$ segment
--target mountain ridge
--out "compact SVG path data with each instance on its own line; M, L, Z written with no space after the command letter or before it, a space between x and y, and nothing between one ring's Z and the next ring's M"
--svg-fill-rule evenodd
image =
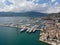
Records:
M36 16L36 17L48 15L46 13L42 13L36 12L26 12L22 13L24 12L21 13L11 12L0 12L0 17L3 16L1 17L6 16L30 16L30 17L34 16L32 17Z

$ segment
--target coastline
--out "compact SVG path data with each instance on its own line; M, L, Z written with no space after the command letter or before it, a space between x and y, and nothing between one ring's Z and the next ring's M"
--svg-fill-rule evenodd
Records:
M60 18L58 18L48 19L50 18L46 19L47 18L43 19L44 21L47 20L44 24L43 30L40 34L40 36L39 40L46 43L53 45L60 45L60 23L58 21ZM56 22L56 20L57 20L57 21Z
M31 28L28 30L29 33L32 33L38 30L41 31L41 33L40 34L42 34L42 35L40 35L40 38L39 38L40 41L44 42L44 43L48 43L48 44L56 45L56 43L52 41L51 42L47 41L47 38L46 37L47 37L47 35L48 33L52 33L50 35L52 35L52 34L55 35L56 32L57 32L57 30L59 31L58 28L56 27L56 25L59 25L59 23L54 22L54 20L48 20L48 21L43 20L43 22L44 24L43 24L43 28L40 29L37 29L37 27L40 27L34 24L33 26L31 26ZM20 30L20 32L27 31L27 30L24 29L28 29L28 27L30 26L30 24L25 25L25 24L21 26L21 25L18 24L8 23L8 24L0 24L0 26L13 27L13 28L21 28L22 30ZM46 38L43 40L41 38ZM58 42L57 45L60 45ZM44 34L42 34L42 32L44 32ZM44 36L44 37L41 37L41 36ZM38 20L39 22L40 20ZM44 34L46 34L45 36ZM46 39L46 41L44 41ZM45 21L45 24L44 21ZM55 24L57 24L55 25ZM30 30L32 30L30 31ZM44 31L44 30L46 30ZM37 27L36 26L37 26ZM37 30L36 30L37 29ZM53 29L53 30L52 29ZM47 32L47 33L46 33ZM54 33L54 34L53 33ZM51 37L52 38L52 37ZM56 41L57 41L57 40Z

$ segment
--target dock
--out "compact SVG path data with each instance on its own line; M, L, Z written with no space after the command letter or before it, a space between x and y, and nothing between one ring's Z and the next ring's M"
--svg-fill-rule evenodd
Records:
M35 25L30 28L29 29L30 24L26 24L21 26L18 26L18 25L11 23L7 24L0 24L0 26L10 27L17 28L21 28L20 32L21 32L25 31L30 33L33 32L40 30L41 30L43 29L38 29L38 27L37 29L38 25Z
M26 28L23 28L19 31L22 32L26 30Z
M0 26L11 27L17 28L17 25L12 25L4 24L0 24Z
M29 28L25 31L28 32L29 32L30 28Z
M29 29L30 24L25 24L27 25L22 25L21 28L23 28L19 31L21 32L25 31Z
M33 25L35 26L31 27L32 28L28 31L31 33L31 32L35 32L37 29L38 25Z

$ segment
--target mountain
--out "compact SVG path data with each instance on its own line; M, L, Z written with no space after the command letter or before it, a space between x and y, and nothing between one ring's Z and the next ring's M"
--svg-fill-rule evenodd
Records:
M60 12L58 13L56 13L48 14L48 17L60 17Z
M45 16L46 14L45 13L33 12L27 12L21 13L9 12L0 12L0 17L9 16L24 16L35 17Z

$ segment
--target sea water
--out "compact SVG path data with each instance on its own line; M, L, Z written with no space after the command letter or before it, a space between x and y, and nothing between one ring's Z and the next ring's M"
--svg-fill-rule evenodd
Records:
M39 40L40 34L39 36L40 32L41 31L36 31L35 33L31 33L23 32L21 34L20 30L22 29L8 27L0 26L0 45L49 45L40 41ZM5 24L10 23L16 23L16 21L22 20L26 20L28 19L26 18L28 17L0 17L0 23L5 23L3 24L7 23ZM32 18L28 18L29 19L30 19Z

